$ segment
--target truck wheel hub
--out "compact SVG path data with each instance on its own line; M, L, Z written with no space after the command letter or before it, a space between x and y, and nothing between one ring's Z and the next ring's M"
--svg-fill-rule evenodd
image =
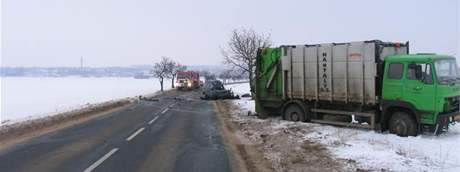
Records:
M290 114L292 115L290 116L292 121L299 121L299 117L300 118L298 114L299 113L294 112Z
M404 122L400 121L398 121L395 128L396 133L398 133L403 135L407 133L407 126Z

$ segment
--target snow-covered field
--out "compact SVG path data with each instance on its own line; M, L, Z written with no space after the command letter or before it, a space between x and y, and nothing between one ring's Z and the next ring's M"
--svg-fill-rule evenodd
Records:
M53 78L10 77L1 78L1 121L9 123L32 118L36 118L54 114L61 112L83 107L89 104L98 103L111 100L116 99L153 93L159 90L160 87L157 79L152 78L148 79L120 78L91 78L75 77ZM170 81L165 81L165 89L170 88Z
M234 100L233 103L239 105L242 109L232 115L238 121L251 121L255 123L265 123L261 126L265 126L261 132L272 133L276 133L295 128L296 135L301 137L288 137L301 142L308 140L325 145L328 150L336 159L351 160L356 163L358 168L374 170L378 171L382 169L393 171L460 171L460 130L460 124L451 127L449 132L439 136L433 136L426 134L415 137L399 137L395 135L387 133L381 133L370 130L366 130L336 127L328 125L284 121L279 118L272 118L268 120L260 120L253 116L247 116L246 110L254 111L254 104L253 100L248 99ZM228 85L236 92L248 92L248 84L238 84L236 85Z
M246 93L250 93L250 90L249 83L243 83L239 84L232 84L223 86L227 89L231 89L235 94L241 95Z

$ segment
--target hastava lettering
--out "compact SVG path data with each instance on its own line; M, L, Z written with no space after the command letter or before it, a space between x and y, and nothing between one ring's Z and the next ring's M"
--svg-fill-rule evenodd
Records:
M329 92L328 84L327 67L327 53L322 53L322 63L321 61L322 65L321 64L323 72L322 78L322 81L320 89L321 92Z

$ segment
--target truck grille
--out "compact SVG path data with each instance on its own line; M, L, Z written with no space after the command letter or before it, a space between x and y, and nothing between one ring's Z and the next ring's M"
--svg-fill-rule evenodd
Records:
M459 111L460 105L460 96L456 96L454 97L450 97L446 98L446 101L447 105L444 109L445 112L452 112Z

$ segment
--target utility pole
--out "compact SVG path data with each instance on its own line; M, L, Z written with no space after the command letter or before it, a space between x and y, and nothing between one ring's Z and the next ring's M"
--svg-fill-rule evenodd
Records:
M80 69L83 70L83 56L81 56L80 63Z
M80 73L79 71L80 75L80 76L84 76L85 74L85 72L83 64L83 56L81 56L80 61Z

